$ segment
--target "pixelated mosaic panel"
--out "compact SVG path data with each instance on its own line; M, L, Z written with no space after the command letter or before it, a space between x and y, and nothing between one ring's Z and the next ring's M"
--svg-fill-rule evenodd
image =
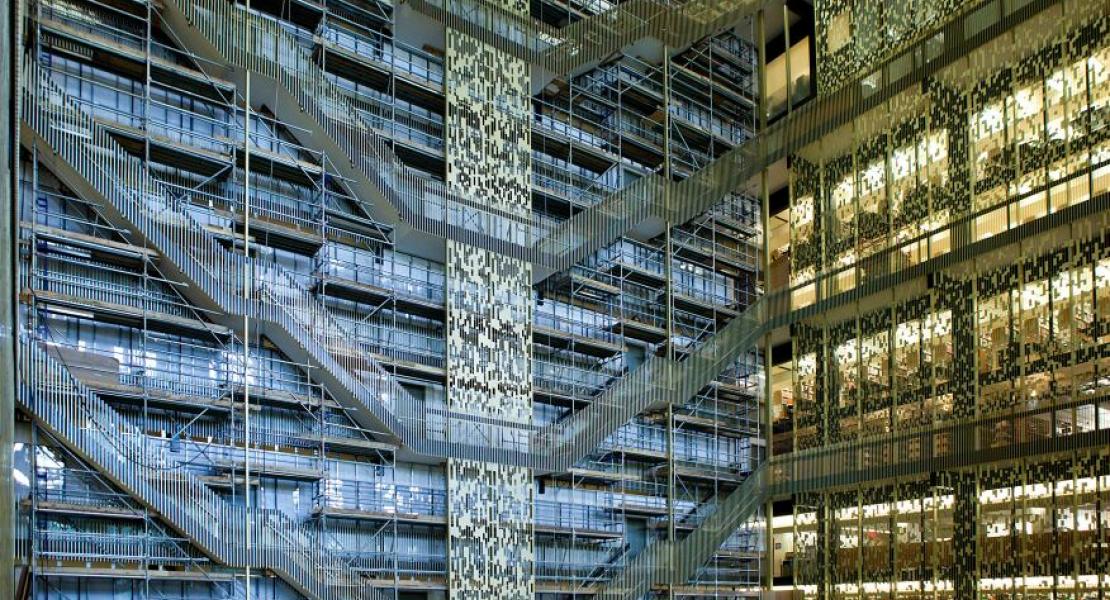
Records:
M448 438L493 447L527 449L527 426L531 423L532 388L531 347L532 272L530 263L447 239L446 258L447 294L447 403L452 415L448 424ZM530 216L530 72L527 64L450 28L447 32L446 119L447 185L468 204L499 214L517 218ZM448 591L451 598L525 600L533 597L532 473L529 469L462 459L448 459ZM526 15L529 7L521 0L509 0L504 7Z
M999 251L1006 259L989 260L989 252L960 276L939 274L929 294L838 323L810 327L796 343L800 351L823 345L827 376L823 378L824 442L846 441L849 431L869 440L945 421L976 426L928 439L906 438L913 443L876 446L883 453L857 456L857 467L905 466L901 473L924 478L904 482L900 491L882 487L880 478L797 504L797 557L809 543L817 553L806 554L816 567L799 561L797 585L850 591L859 583L899 578L904 582L941 580L956 598L974 597L976 588L1004 592L1014 585L1007 578L1031 577L1062 592L1097 589L1096 573L1106 573L1106 558L1094 550L1109 528L1110 512L1099 504L1110 496L1105 447L1096 434L1110 428L1110 406L1105 392L1107 309L1110 237L1103 217L1098 235L1078 241L1058 236L1037 236ZM980 466L961 469L945 468L943 458L973 456ZM844 406L843 386L876 386ZM1038 452L1049 443L1076 451L1057 454ZM810 535L805 527L815 519L823 524ZM821 505L832 509L831 515L813 512ZM1078 572L1080 577L1053 577Z
M820 94L831 93L845 83L862 74L862 70L876 66L881 59L891 56L900 48L941 24L965 5L971 4L971 0L932 0L921 2L891 2L887 0L819 0L815 5L817 34L818 88Z
M824 478L843 474L842 484L815 491L798 482L791 542L793 582L803 597L896 597L969 598L1102 598L1110 585L1106 540L1110 524L1110 453L1104 437L1110 426L1110 216L1104 208L1110 186L1110 18L1071 5L1064 19L1046 19L1002 40L1013 53L986 48L856 122L851 143L825 142L832 150L793 161L793 280L803 284L842 265L858 265L852 275L822 288L829 294L845 292L876 275L899 272L966 247L974 253L903 286L885 288L882 302L858 304L858 314L824 313L793 326L795 449L854 448L840 464L817 463ZM886 245L897 251L880 263Z
M460 32L447 29L445 142L446 148L446 181L450 190L470 203L485 207L491 211L517 216L528 216L531 206L530 189L531 131L530 69L528 64Z
M447 326L448 406L454 411L514 423L531 423L531 264L448 239L447 256L448 305Z
M448 584L451 597L472 600L531 600L534 596L533 566L534 562L532 515L532 473L527 468L460 459L448 459L448 559L449 563Z
M918 265L969 243L980 241L1089 200L1110 190L1110 172L1106 167L1110 49L1107 45L1109 18L1079 20L1054 32L1033 26L1014 36L1025 50L1019 61L985 49L957 62L918 88L899 95L857 119L849 144L838 136L808 147L791 158L792 183L790 272L795 307L813 303L818 295L842 293Z

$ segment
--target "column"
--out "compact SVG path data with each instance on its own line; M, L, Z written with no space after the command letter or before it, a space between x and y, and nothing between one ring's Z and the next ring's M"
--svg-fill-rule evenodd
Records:
M447 302L447 397L449 438L480 446L528 450L527 429L532 420L531 357L532 264L450 239L446 248ZM525 230L531 214L530 179L530 65L456 30L446 29L446 112L445 119L446 183L452 199L452 221L463 228L480 228L500 239L513 238ZM480 455L447 459L448 516L448 594L452 599L475 600L497 599L531 600L534 596L532 503L533 475L530 468L487 463ZM507 2L506 7L528 16L527 2Z
M12 24L19 23L16 13L21 6L19 2L5 2L0 19L0 46L3 50L3 56L0 60L0 104L3 124L0 135L0 285L4 290L0 300L0 525L7 531L14 531L13 509L15 505L12 479L13 463L12 450L14 441L16 380L15 345L17 341L16 321L17 317L15 257L16 253L18 213L18 142L14 138L19 130L17 121L15 91L19 89L15 77L17 67L16 58L22 54L19 36L11 30ZM16 591L14 577L14 544L12 535L3 535L0 544L0 597L14 597Z

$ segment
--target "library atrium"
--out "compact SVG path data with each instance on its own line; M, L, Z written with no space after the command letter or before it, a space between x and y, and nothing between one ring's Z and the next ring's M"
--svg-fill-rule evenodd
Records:
M4 167L0 172L0 514L12 524L0 538L0 597L22 600L742 600L1104 600L1110 597L1110 4L1105 0L8 0L0 4Z

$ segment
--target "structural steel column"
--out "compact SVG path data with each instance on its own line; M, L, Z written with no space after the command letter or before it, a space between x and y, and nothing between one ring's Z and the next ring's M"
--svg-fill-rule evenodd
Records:
M447 438L489 447L527 450L532 413L532 264L449 239L446 248L447 311ZM449 219L465 227L478 227L501 238L531 220L531 76L529 64L481 42L461 31L446 29L446 108L445 125L446 181L449 192L468 201ZM447 459L448 519L448 594L455 600L530 600L534 597L533 476L530 468L487 463L477 456ZM527 1L501 0L505 7L528 17ZM472 207L489 207L490 213Z
M16 295L15 233L18 204L16 199L18 158L17 145L18 124L15 103L17 86L15 61L17 56L18 41L15 35L19 1L3 2L4 9L0 23L1 63L0 104L3 108L3 124L0 128L0 140L3 156L0 174L0 287L3 291L0 300L0 524L4 533L0 537L0 598L13 598L15 594L14 549L14 491L12 485L15 396Z

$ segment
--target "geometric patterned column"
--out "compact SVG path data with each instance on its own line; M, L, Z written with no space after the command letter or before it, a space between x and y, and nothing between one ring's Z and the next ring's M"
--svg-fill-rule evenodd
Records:
M959 472L949 474L949 486L954 496L952 517L953 531L951 543L953 544L953 568L951 576L955 598L974 598L978 596L978 567L979 557L978 547L980 519L979 504L979 488L975 472Z
M485 446L526 450L531 422L532 388L531 342L532 264L448 239L446 250L447 300L447 394L449 438ZM526 223L531 214L530 71L528 64L449 27L446 32L445 90L446 94L445 134L446 182L450 193L463 200L469 213L494 224L495 232L514 221ZM474 457L447 459L448 516L448 594L455 600L530 600L534 597L533 476L529 468L488 463ZM512 2L508 7L528 17L528 2Z
M448 241L448 299L447 405L453 417L449 420L449 438L485 446L525 449L531 417L531 351L530 264L465 245ZM478 600L530 600L533 596L532 469L463 458L447 459L449 592L451 597Z

